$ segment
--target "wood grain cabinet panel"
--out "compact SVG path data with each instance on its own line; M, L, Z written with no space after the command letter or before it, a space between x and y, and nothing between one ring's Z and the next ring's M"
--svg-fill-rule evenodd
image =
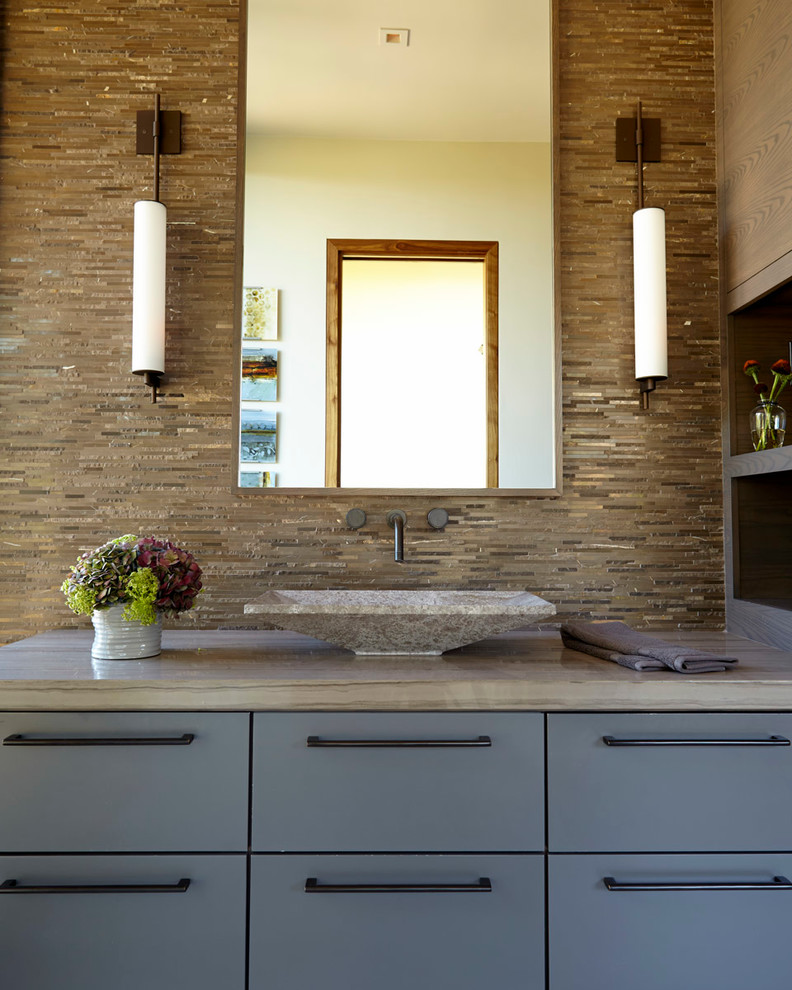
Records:
M792 277L792 71L792 7L787 0L720 0L719 72L721 96L721 207L727 292L732 298L731 311ZM739 288L752 279L759 283L756 289Z

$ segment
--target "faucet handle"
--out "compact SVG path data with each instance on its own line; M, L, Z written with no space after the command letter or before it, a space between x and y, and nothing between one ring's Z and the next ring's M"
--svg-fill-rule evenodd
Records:
M449 513L443 508L438 507L430 510L427 515L427 520L430 526L437 530L443 530L449 521Z
M352 529L357 529L361 528L365 525L367 518L365 511L359 508L352 508L347 513L345 518L348 527Z

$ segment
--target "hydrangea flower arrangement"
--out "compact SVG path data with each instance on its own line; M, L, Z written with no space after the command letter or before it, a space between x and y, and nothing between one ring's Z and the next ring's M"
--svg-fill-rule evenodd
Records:
M93 611L118 603L124 603L124 620L138 620L145 625L155 623L159 611L181 612L190 609L202 587L202 571L192 555L166 540L126 534L80 556L61 587L70 608L77 614L90 615Z

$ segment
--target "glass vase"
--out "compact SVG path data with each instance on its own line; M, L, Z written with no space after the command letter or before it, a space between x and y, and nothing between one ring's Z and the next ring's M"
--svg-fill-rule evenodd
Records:
M761 402L750 412L750 424L751 436L754 450L759 451L783 446L785 433L786 419L785 410L775 402Z

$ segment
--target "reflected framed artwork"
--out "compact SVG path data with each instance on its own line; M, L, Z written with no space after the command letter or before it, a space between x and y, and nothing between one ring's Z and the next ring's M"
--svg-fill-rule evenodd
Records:
M268 488L277 486L277 477L273 472L267 471L240 471L239 484L241 488Z
M277 397L278 369L278 352L270 348L251 347L243 346L242 351L241 389L240 396L242 401L276 401Z
M278 292L277 288L251 287L245 287L243 291L243 310L242 333L243 339L256 340L278 340Z
M242 409L240 415L240 462L245 463L272 463L276 461L277 443L277 422L275 413L261 410Z

